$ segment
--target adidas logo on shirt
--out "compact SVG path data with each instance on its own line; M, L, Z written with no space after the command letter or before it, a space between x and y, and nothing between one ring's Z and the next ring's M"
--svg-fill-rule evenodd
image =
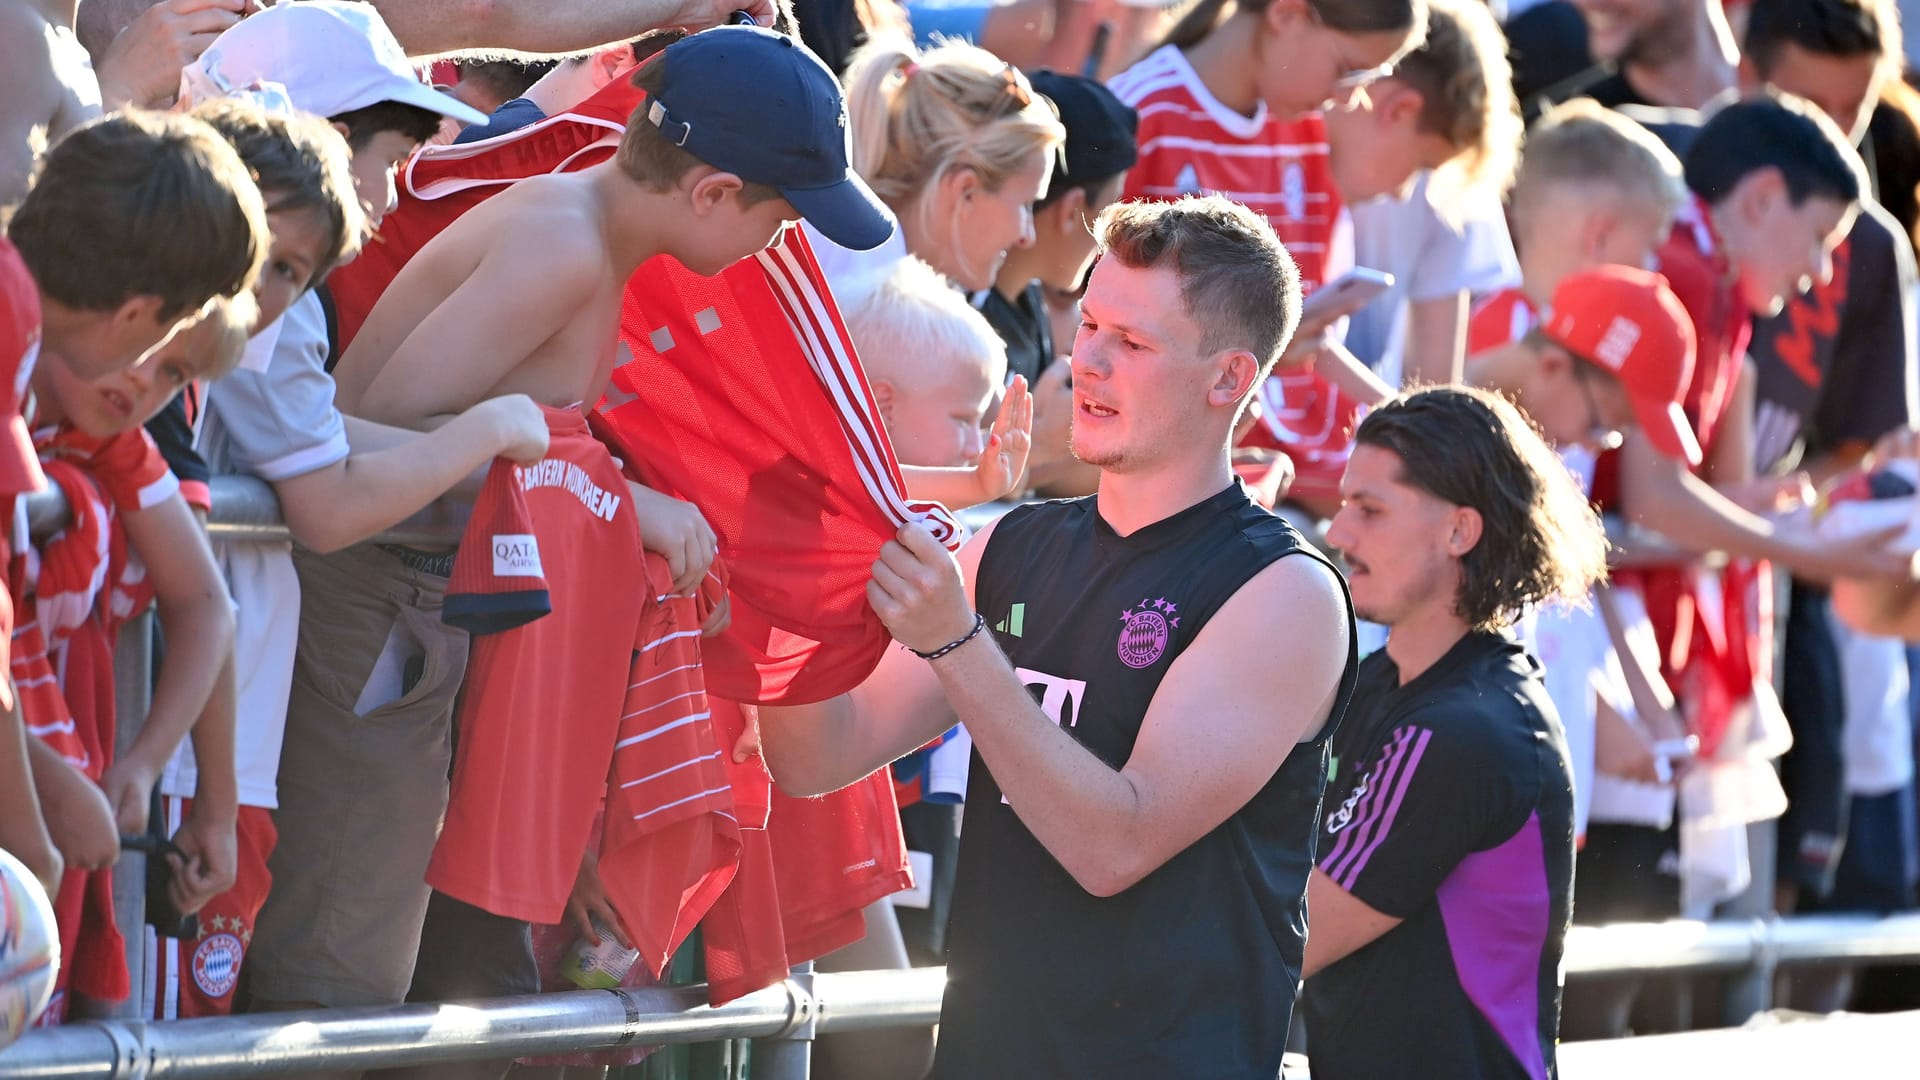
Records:
M493 575L500 576L544 577L537 542L537 537L531 534L495 534L492 539L493 565Z
M1008 616L994 626L994 630L1018 638L1023 636L1025 603L1016 603L1011 606Z
M1181 168L1176 177L1175 186L1179 194L1185 195L1202 193L1202 188L1195 168L1190 162Z

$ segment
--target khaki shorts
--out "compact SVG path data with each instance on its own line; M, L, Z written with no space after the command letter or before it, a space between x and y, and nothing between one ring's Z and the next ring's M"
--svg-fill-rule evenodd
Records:
M299 641L279 774L278 845L270 862L274 887L259 917L249 959L251 994L255 1000L349 1006L402 1002L409 990L429 895L424 875L447 803L455 700L467 667L468 635L439 621L446 579L377 546L360 545L326 557L296 548L294 558L303 591Z

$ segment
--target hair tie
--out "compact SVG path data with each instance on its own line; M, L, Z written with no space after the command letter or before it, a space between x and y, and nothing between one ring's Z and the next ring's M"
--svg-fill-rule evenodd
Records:
M1032 94L1020 72L1011 63L1007 63L1001 73L1005 91L1018 105L1022 110L1032 105Z

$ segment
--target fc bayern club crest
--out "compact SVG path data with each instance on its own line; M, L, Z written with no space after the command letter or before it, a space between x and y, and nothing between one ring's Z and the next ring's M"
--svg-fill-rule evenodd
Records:
M1178 628L1177 606L1163 598L1145 599L1135 608L1129 609L1122 614L1123 627L1119 636L1117 650L1119 659L1129 667L1138 669L1150 666L1163 656L1169 641L1171 631Z
M242 942L231 933L210 934L199 943L192 957L191 973L196 985L208 998L219 998L231 993L236 986L244 950Z

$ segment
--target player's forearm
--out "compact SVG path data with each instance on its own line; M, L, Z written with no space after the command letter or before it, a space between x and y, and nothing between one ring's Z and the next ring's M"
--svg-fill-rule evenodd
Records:
M861 689L825 701L805 705L759 706L762 753L773 778L787 794L804 797L828 793L853 783L930 742L953 725L953 717L942 708L905 713L875 705Z
M1016 815L1079 885L1095 896L1113 896L1151 872L1143 854L1150 849L1137 828L1145 813L1143 794L1127 775L1110 767L1069 736L1038 707L991 636L983 634L932 664L949 701Z

